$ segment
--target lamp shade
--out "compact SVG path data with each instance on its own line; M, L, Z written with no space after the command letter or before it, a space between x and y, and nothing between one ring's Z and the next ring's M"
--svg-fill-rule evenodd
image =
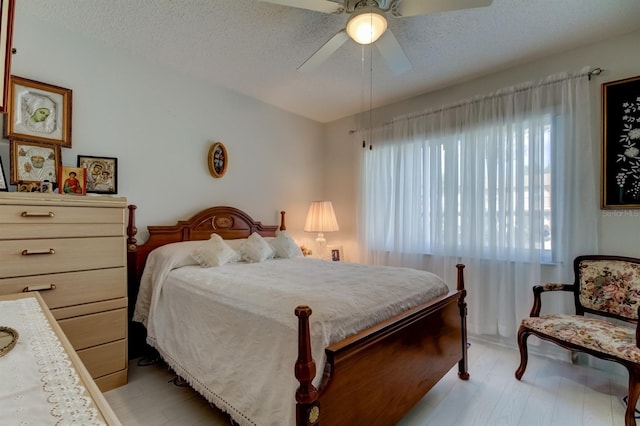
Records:
M369 8L363 8L362 12L353 14L347 23L346 30L349 36L358 43L363 45L375 42L387 29L387 22L385 17L377 10Z
M307 216L304 231L309 232L319 232L318 238L324 241L323 234L325 232L331 232L338 231L339 229L332 203L329 201L313 201L310 205Z

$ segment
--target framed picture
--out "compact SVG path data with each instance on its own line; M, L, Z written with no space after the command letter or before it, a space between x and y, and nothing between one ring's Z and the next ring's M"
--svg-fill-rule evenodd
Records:
M6 180L4 171L4 167L2 163L2 159L0 156L0 191L8 191L8 185Z
M606 209L625 209L640 208L640 76L605 83L602 83L602 179L601 208Z
M18 140L12 140L10 143L10 154L11 158L10 163L11 174L10 183L12 184L41 182L47 180L52 183L56 183L58 174L61 155L59 146L38 143L34 142Z
M86 193L111 194L117 194L117 158L109 157L99 157L93 156L77 155L77 166L86 169Z
M343 250L342 246L327 246L330 255L330 259L333 261L342 261L344 260L343 255Z
M208 164L209 170L212 176L216 178L219 178L225 175L227 169L228 161L227 151L224 145L220 142L216 142L211 145L209 150L208 159Z
M72 101L72 90L15 76L11 76L9 80L7 107L5 118L4 133L5 138L17 138L56 145L68 148L72 148L71 133Z
M8 92L10 71L11 69L12 47L13 21L15 6L15 0L0 0L0 65L2 70L2 74L0 78L0 113L6 112L6 107Z
M59 180L59 193L70 195L86 195L86 169L78 167L61 166Z

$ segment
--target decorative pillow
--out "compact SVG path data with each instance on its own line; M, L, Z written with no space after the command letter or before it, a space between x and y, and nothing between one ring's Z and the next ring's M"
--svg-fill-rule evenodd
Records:
M191 254L202 267L210 267L221 266L236 259L237 253L230 247L225 242L219 235L215 233L211 235L210 239L202 244L194 250Z
M248 262L262 262L274 256L275 252L271 245L259 234L254 232L249 237L241 246L239 251L242 259Z
M278 231L276 238L271 241L271 246L275 249L275 253L277 257L289 259L290 258L299 257L304 256L300 248L292 237L285 231Z

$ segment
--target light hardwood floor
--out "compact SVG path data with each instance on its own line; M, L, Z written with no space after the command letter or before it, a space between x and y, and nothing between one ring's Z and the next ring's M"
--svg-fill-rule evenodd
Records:
M521 382L513 378L520 359L515 350L473 340L469 352L469 369L471 376L469 381L458 380L456 367L430 391L398 425L404 426L447 425L491 426L594 425L624 425L624 407L620 400L626 393L627 376L530 355L528 367ZM162 363L140 368L133 359L129 367L129 384L105 393L106 398L120 419L124 426L213 425L229 425L228 418L188 387L178 387L168 382L175 377Z

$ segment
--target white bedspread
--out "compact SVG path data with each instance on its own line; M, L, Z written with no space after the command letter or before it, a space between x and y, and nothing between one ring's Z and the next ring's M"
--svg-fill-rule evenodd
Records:
M297 320L293 310L299 305L309 305L313 311L311 318L312 350L318 372L314 384L319 385L325 361L324 348L358 331L447 292L447 286L439 277L427 272L404 268L378 267L305 258L277 259L259 263L237 263L215 268L185 266L168 272L173 262L153 258L153 252L146 263L157 268L144 272L134 318L147 326L148 342L158 350L170 366L211 402L227 412L241 425L295 425L295 405L294 394L298 384L293 374L297 351Z

